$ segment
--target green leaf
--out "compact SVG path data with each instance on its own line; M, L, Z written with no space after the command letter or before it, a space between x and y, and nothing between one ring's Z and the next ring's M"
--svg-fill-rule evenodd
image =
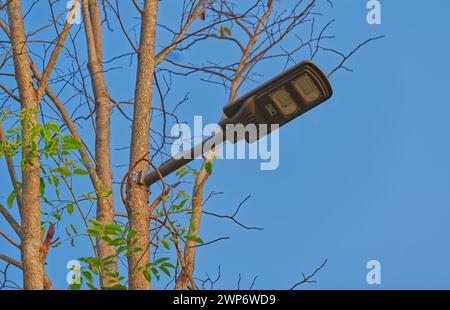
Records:
M82 144L78 141L72 136L64 136L63 140L62 149L63 150L79 150L82 148Z
M112 241L112 240L109 236L105 235L106 236L102 236L102 240L106 241L107 243L111 243Z
M62 244L61 242L58 242L56 243L51 246L52 248L56 248Z
M227 27L224 26L220 28L220 37L223 38L228 37L226 36L231 36L232 33L231 30Z
M112 241L110 244L110 245L115 246L117 246L125 244L125 241L124 240L120 238L115 238L117 239L113 240Z
M66 208L69 215L71 215L73 212L73 205L74 204L71 203L67 204Z
M46 128L42 128L41 130L40 128L40 136L41 136L43 140L47 142L51 140L52 133L51 132L51 131Z
M40 181L40 195L43 196L45 191L45 183L43 178L41 176Z
M115 285L110 288L107 289L111 290L127 290L127 287L126 286L119 284L117 284Z
M100 227L98 226L89 226L87 230L88 230L88 234L91 236L96 237L99 235L100 231Z
M91 290L98 290L95 286L90 283L86 283L86 284L89 288Z
M92 283L93 282L93 278L91 273L87 271L83 271L82 274L86 279L87 281Z
M136 230L132 230L128 232L127 236L127 240L130 241L136 236L137 232Z
M17 188L13 190L9 195L7 199L7 204L8 208L12 208L12 207L14 200L15 199L18 192L19 188Z
M183 199L179 205L174 204L172 207L173 209L177 211L182 209L186 203L187 201L187 199L184 199L184 201Z
M101 223L95 219L93 218L91 218L87 221L91 223L92 223L92 224L97 226L101 225Z
M89 174L88 171L82 169L76 168L78 169L74 169L73 172L76 175L87 175Z
M82 196L86 198L90 201L92 202L95 197L90 195L86 193L82 193Z
M171 277L170 271L163 266L158 267L161 268L159 269L169 277Z
M184 167L179 168L176 172L176 176L178 176L184 171Z
M162 264L160 265L163 266L167 268L171 268L173 269L177 268L172 264L167 262L165 262Z
M191 218L190 221L190 228L194 231L198 230L197 229L197 226L194 220L194 219Z
M74 225L72 224L70 224L72 230L76 235L78 233Z
M57 134L62 136L63 134L61 133L59 128L54 121L51 122L46 124L46 128L51 131L52 131Z
M154 265L158 265L162 263L167 261L168 260L170 259L166 257L162 257L164 258L160 258L153 263Z
M212 164L211 162L207 162L205 165L205 170L209 173L207 174L212 174Z
M200 238L196 236L186 235L186 239L197 243L201 243L199 244L203 243L203 240Z
M179 178L183 178L185 175L189 173L189 170L187 170L183 167L182 167L178 169L176 173L176 174Z
M231 36L232 32L231 31L228 27L223 27L225 32L230 36Z
M59 201L61 201L60 192L60 191L57 187L55 190L55 193Z
M125 246L121 246L117 248L117 253L121 253L129 248L128 245L123 245Z
M71 284L69 287L69 290L80 290L81 288L81 283L79 284L73 283L75 284Z
M152 267L151 270L151 271L157 279L158 281L160 280L160 276L158 270L156 268Z
M6 133L11 134L12 134L21 130L21 126L16 127L12 128L6 130Z
M52 172L57 172L61 174L62 176L69 177L71 176L71 172L69 168L65 166L61 166L63 167L60 167L52 169Z
M116 224L107 224L109 225L105 225L105 234L108 235L113 235L120 236L122 232L122 229L120 225Z
M100 195L102 195L99 197L104 197L104 198L108 197L112 195L112 190L109 190L101 189L101 193Z
M151 276L149 271L148 270L144 270L143 272L145 279L149 282L151 282Z
M168 250L170 250L170 244L168 240L165 239L161 241L163 246Z
M59 180L58 176L53 175L52 178L53 182L56 188L57 187L59 186Z

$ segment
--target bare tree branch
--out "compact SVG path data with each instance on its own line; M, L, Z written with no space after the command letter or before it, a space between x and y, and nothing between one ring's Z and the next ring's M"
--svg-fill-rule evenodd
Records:
M298 282L291 287L290 290L294 290L295 289L299 286L303 284L316 282L316 280L314 280L315 275L326 265L327 261L327 259L325 259L321 265L314 270L311 274L307 276L303 273L302 274L303 279L299 282Z

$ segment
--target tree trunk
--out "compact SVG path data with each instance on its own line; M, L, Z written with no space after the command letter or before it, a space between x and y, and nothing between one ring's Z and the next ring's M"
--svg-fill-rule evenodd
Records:
M203 207L203 187L210 174L205 170L205 165L211 161L205 160L201 168L193 190L192 212L188 235L198 237L201 223ZM176 281L175 290L185 290L189 289L189 284L193 274L195 266L195 251L197 243L191 240L186 240L184 255L184 259L185 265L183 270L181 270L180 274Z
M89 70L91 77L95 101L96 112L95 127L95 151L96 169L97 175L101 183L100 188L100 193L98 193L96 218L99 222L106 225L114 223L114 206L112 190L111 158L110 153L110 119L111 113L110 102L110 98L104 78L103 69L102 42L101 17L98 6L97 0L84 0L82 8L86 33L89 63ZM108 274L117 272L116 248L111 246L99 236L97 240L96 248L98 256L102 262L101 283L102 287L109 287L116 284L114 278Z
M23 120L22 125L22 140L23 145L22 150L22 177L23 181L22 188L22 207L20 210L22 233L21 231L21 252L23 269L24 289L29 289L40 290L44 289L44 263L40 260L42 247L41 232L40 209L40 187L39 164L39 157L37 153L32 151L31 146L32 142L38 145L38 140L30 141L30 127ZM23 21L23 16L20 1L13 1L8 4L8 16L11 34L11 39L13 47L13 56L15 71L15 76L18 86L21 104L21 108L29 111L32 109L37 110L39 106L36 100L36 92L34 87L30 70L30 62L26 45L26 38ZM32 114L32 122L38 123L38 114Z
M132 130L130 157L130 168L144 156L148 153L150 146L150 119L153 79L155 63L155 41L156 23L158 7L158 0L145 0L143 8L141 26L141 33L138 54L138 61ZM142 186L134 184L129 180L127 186L127 196L126 200L130 229L137 232L136 236L137 241L130 250L132 254L128 257L129 279L129 289L136 290L145 290L150 288L150 284L146 279L143 272L148 266L150 259L149 247L150 245L150 236L149 227L150 215L148 207L149 194L146 188ZM135 168L134 171L148 171L148 165L145 161L141 161ZM143 251L132 253L136 247L141 247Z

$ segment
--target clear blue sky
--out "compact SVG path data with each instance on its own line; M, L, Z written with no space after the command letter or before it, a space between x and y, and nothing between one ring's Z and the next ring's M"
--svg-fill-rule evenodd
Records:
M334 8L326 8L324 21L337 18L329 32L337 36L326 45L342 51L348 51L369 37L385 34L386 38L364 47L347 63L355 72L340 71L330 78L335 94L328 102L280 130L280 167L274 171L259 171L259 161L239 160L217 161L205 191L225 192L206 204L206 210L230 214L247 195L252 195L238 215L240 221L251 226L263 227L264 231L246 231L232 223L205 216L201 229L201 237L206 241L225 236L232 238L198 249L196 275L203 278L206 272L214 277L220 264L222 273L217 288L237 288L238 273L242 274L241 288L249 288L254 276L258 276L254 287L259 289L288 288L301 278L301 272L310 273L327 257L328 263L316 277L317 283L305 285L304 289L450 289L450 224L450 139L450 105L445 91L450 87L450 40L448 34L448 15L450 3L444 0L420 1L382 1L382 25L366 24L366 0L335 1ZM191 123L194 115L203 115L208 123L217 121L227 97L222 88L201 82L197 76L178 81L171 98L182 98L188 90L190 101L180 111L181 118ZM85 255L79 246L77 252L65 245L50 254L47 270L57 287L65 288L66 261ZM108 76L112 94L123 99L133 96L131 91L133 83L123 84L123 74L118 71ZM129 139L128 125L118 115L113 124L113 148L127 146ZM366 282L366 263L373 258L381 262L382 286L369 286ZM282 67L267 63L258 67L262 82L279 73ZM324 53L315 62L327 72L339 59ZM107 36L106 59L114 57L117 32ZM3 160L0 193L5 200L10 190ZM112 156L115 164L127 163L128 151L115 151ZM19 257L17 252L0 240L1 251ZM162 2L162 19L170 17L169 1ZM226 48L211 50L219 58L229 56ZM114 175L117 180L121 178L124 168L117 168ZM256 85L249 83L243 91Z

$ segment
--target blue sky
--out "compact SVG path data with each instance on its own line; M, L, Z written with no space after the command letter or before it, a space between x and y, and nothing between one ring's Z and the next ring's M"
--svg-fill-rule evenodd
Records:
M288 288L327 259L328 263L315 278L317 282L301 287L308 289L450 289L450 249L448 220L450 216L450 144L448 137L450 108L445 92L450 81L450 42L447 31L450 2L442 0L429 1L426 5L418 1L382 1L382 25L369 25L366 21L366 0L336 1L333 8L326 7L323 22L337 18L329 31L337 37L325 45L345 52L370 37L385 34L386 38L372 43L360 50L348 63L354 72L339 71L331 77L334 98L280 129L280 165L276 171L260 171L258 160L221 160L214 163L214 171L205 191L225 192L207 203L205 210L229 215L247 195L252 195L239 213L238 220L250 226L264 227L264 231L246 231L233 223L204 216L200 236L206 241L225 236L231 238L198 250L196 276L202 278L207 273L214 277L221 265L221 277L216 288L236 288L241 273L241 288L249 287L254 277L258 276L254 289L279 289ZM189 91L189 103L180 109L181 118L191 123L194 115L203 115L207 123L217 121L228 96L222 88L208 84L194 76L177 82L171 95L174 101ZM66 245L50 253L47 270L57 287L65 288L66 261L83 255ZM125 98L132 97L132 83L123 83L124 72L114 70L108 77L112 94ZM128 146L129 131L123 130L128 126L118 114L113 120L112 147ZM382 285L370 286L366 283L366 263L373 258L381 263ZM282 67L268 63L258 66L262 82L279 73ZM322 54L314 61L327 72L340 60L333 55ZM114 57L117 32L106 35L105 51L106 59ZM128 151L115 151L112 158L115 164L127 163ZM10 190L5 176L1 178L0 194L5 200ZM219 58L230 56L228 49L218 47L209 51ZM167 1L161 8L161 19L168 18L173 14ZM1 240L1 250L19 257L17 252ZM114 177L120 179L124 168L117 168ZM241 93L257 85L248 83ZM3 160L0 167L3 176L6 171ZM192 61L202 56L193 51ZM77 251L89 250L87 246L81 245ZM0 222L1 229L7 225ZM297 61L304 59L299 55Z

